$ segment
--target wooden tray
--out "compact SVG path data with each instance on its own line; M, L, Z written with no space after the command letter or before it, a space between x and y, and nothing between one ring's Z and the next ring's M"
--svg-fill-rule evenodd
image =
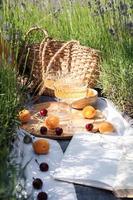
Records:
M88 123L92 123L95 125L104 121L105 119L101 111L97 110L97 114L95 118L93 119L84 119L82 115L82 111L81 111L73 109L72 108L71 113L69 107L67 104L58 102L47 102L45 103L37 104L32 107L31 110L32 116L30 121L29 122L22 125L21 128L33 135L39 137L49 138L54 139L69 139L77 132L84 132L86 131L88 133L85 128L85 125ZM59 126L63 128L63 132L61 136L58 136L56 135L54 130L48 130L48 131L46 135L42 135L40 132L40 128L41 126L45 126L45 118L47 117L40 117L39 112L42 108L46 108L48 111L48 112L47 116L54 115L58 116L60 119L60 124ZM72 121L72 128L68 127L68 122Z

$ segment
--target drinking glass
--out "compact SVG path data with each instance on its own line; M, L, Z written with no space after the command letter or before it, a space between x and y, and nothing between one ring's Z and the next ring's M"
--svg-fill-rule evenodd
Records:
M68 126L66 126L70 129L72 129L72 122L71 118L72 110L72 106L71 106L74 101L81 99L86 97L87 89L87 84L84 83L79 80L74 79L70 78L70 77L69 73L68 75L64 76L64 78L60 78L56 81L54 85L55 95L57 97L58 101L61 101L67 103L69 107L69 114L70 116L68 122Z
M50 89L53 90L54 90L54 84L56 80L56 79L55 75L51 74L53 75L48 76L45 81L45 87Z

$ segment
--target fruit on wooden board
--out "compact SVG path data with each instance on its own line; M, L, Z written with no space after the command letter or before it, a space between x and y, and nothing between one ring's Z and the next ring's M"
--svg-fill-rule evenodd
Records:
M32 143L33 149L36 154L47 154L49 151L50 146L48 141L44 139L39 139L37 140Z
M47 109L44 108L40 110L40 115L42 116L46 116L48 112Z
M72 106L72 108L80 110L82 109L89 104L89 99L87 98L82 98L84 99L80 99L73 102L71 106Z
M85 127L87 131L92 131L93 127L93 124L92 123L88 123L88 125L87 123Z
M54 116L49 116L45 119L45 123L48 128L50 129L54 129L59 126L59 121L60 121L58 116L56 116L52 115Z
M18 116L20 121L23 123L24 123L28 122L31 118L31 115L29 110L23 109L25 110L20 111Z
M60 136L63 132L63 129L61 127L57 127L56 129L55 127L55 131L56 135Z
M96 115L96 109L92 106L86 106L82 111L83 117L89 119L91 119L95 117Z
M40 133L43 135L46 135L47 133L47 128L44 126L43 125L40 129Z

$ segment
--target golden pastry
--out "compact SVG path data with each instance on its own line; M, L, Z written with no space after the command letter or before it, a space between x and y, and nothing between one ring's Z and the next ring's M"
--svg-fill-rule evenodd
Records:
M99 132L102 133L106 133L104 134L109 133L110 133L114 131L115 130L112 124L111 123L106 121L107 122L102 122L99 126Z
M87 98L82 98L84 99L80 99L73 102L71 106L72 106L72 108L80 110L82 109L89 104L89 99Z

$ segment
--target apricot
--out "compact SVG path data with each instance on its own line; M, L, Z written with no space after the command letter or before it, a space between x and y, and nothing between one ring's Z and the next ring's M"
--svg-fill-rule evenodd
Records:
M89 119L91 119L95 117L96 113L96 109L94 107L90 106L86 106L82 111L83 117Z
M37 140L32 143L33 149L36 154L47 154L49 151L50 146L48 141L44 139L39 139Z
M25 109L21 111L20 111L18 116L20 121L23 123L25 123L29 121L31 117L30 111Z
M60 122L59 117L55 116L49 116L45 119L45 123L47 127L47 128L52 129L54 129L59 126L59 120Z

